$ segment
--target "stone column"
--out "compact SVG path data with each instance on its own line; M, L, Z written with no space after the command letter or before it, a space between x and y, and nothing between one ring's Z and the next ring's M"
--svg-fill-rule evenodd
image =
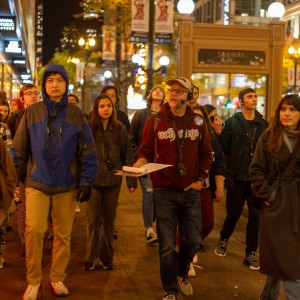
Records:
M193 34L194 18L189 16L183 16L178 19L178 25L177 58L177 77L182 76L191 79L193 65L195 64L194 51Z
M282 97L282 88L283 68L282 64L283 60L283 49L285 38L285 23L280 21L272 21L269 25L271 29L270 54L270 68L268 84L267 89L266 109L267 115L267 119L274 115L275 111L277 107L278 103Z

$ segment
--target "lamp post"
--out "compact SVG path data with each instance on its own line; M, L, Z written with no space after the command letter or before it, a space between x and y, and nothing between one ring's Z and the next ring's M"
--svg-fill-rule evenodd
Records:
M154 19L155 5L155 1L149 1L149 22L148 41L148 67L146 71L147 73L147 82L146 95L148 95L153 85L153 54L154 50L153 46L154 42L154 36L153 38L154 32Z
M91 48L95 46L96 42L94 38L90 38L86 40L82 37L78 40L79 47L80 46L84 51L84 61L83 80L81 94L82 108L83 112L85 112L86 106L86 84L87 72L88 56L88 52Z
M292 45L288 50L288 52L290 56L293 60L294 64L294 75L293 77L294 81L293 92L296 93L297 87L297 67L298 59L300 56L300 47L297 49L295 49Z

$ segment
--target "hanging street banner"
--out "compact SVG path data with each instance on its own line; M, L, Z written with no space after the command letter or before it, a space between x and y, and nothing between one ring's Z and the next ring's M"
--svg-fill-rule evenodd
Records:
M154 42L158 44L171 44L172 42L173 24L173 15L174 5L173 0L157 0L156 2L155 13L155 38Z
M83 80L84 76L84 72L85 64L84 62L79 62L81 63L76 64L76 82L81 82Z
M131 57L133 52L133 43L130 42L131 34L130 26L128 26L125 31L121 33L121 60L124 61L131 61Z
M136 43L145 43L148 41L149 23L149 0L132 0L132 6L131 4L132 9L131 14L132 12L131 29L131 42Z
M116 60L116 27L114 26L105 25L102 27L103 45L103 54L102 58L103 60L114 61Z
M297 85L295 86L300 86L300 70L297 64L296 70L297 74L296 72L296 83L295 80L295 68L293 67L288 67L288 86L292 86Z

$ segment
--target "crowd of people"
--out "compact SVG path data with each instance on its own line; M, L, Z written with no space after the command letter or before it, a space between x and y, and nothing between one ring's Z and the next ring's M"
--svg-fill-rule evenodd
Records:
M245 238L246 249L243 263L254 271L259 270L268 276L260 300L276 300L282 283L288 300L297 300L300 294L300 220L299 216L300 154L300 96L295 94L283 96L269 124L257 110L257 92L249 87L239 92L240 110L224 122L217 114L217 108L209 104L202 106L198 103L200 88L184 77L172 78L165 83L169 86L167 95L163 86L154 86L147 96L147 108L137 111L130 124L127 114L118 107L120 98L118 89L114 86L105 86L94 102L92 111L88 115L80 109L80 102L76 95L68 93L68 74L62 65L49 64L42 75L41 96L37 86L28 83L20 89L19 96L9 102L4 92L0 91L0 196L0 220L1 230L9 229L9 211L13 198L16 208L21 250L21 259L26 261L27 279L28 286L23 296L23 300L36 300L41 289L43 246L43 238L49 227L53 235L52 264L50 270L50 292L57 297L69 296L69 291L64 282L71 251L70 240L76 211L80 211L77 202L86 202L87 231L86 236L86 252L83 265L84 270L91 271L97 267L107 270L113 270L114 240L117 234L115 226L122 177L115 175L115 171L127 165L139 168L148 163L166 164L166 168L138 178L127 176L128 196L136 190L138 181L142 190L141 211L147 244L158 242L161 281L163 290L163 300L176 300L179 292L186 296L193 296L193 288L189 278L196 276L194 266L196 262L199 249L205 246L205 239L214 227L214 201L220 201L226 195L226 215L215 250L216 257L226 257L229 240L241 215L246 201L248 208L248 219ZM0 268L5 260L0 250ZM1 231L0 242L5 243ZM256 255L259 247L260 255Z

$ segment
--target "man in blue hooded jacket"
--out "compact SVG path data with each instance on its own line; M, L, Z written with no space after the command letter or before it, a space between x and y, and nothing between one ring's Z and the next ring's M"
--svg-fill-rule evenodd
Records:
M25 182L26 188L26 227L25 234L27 277L28 287L23 296L24 300L36 299L41 288L42 274L41 266L43 247L43 238L48 226L47 221L49 213L51 213L54 236L52 259L52 264L50 272L50 290L55 297L69 296L69 291L63 282L66 276L65 272L70 258L70 240L75 211L76 200L83 202L89 199L91 192L91 186L96 177L97 169L97 156L93 138L84 113L76 106L68 103L68 76L63 66L51 64L44 70L42 81L42 101L36 103L27 108L16 133L11 150L18 177L25 166L27 171Z

